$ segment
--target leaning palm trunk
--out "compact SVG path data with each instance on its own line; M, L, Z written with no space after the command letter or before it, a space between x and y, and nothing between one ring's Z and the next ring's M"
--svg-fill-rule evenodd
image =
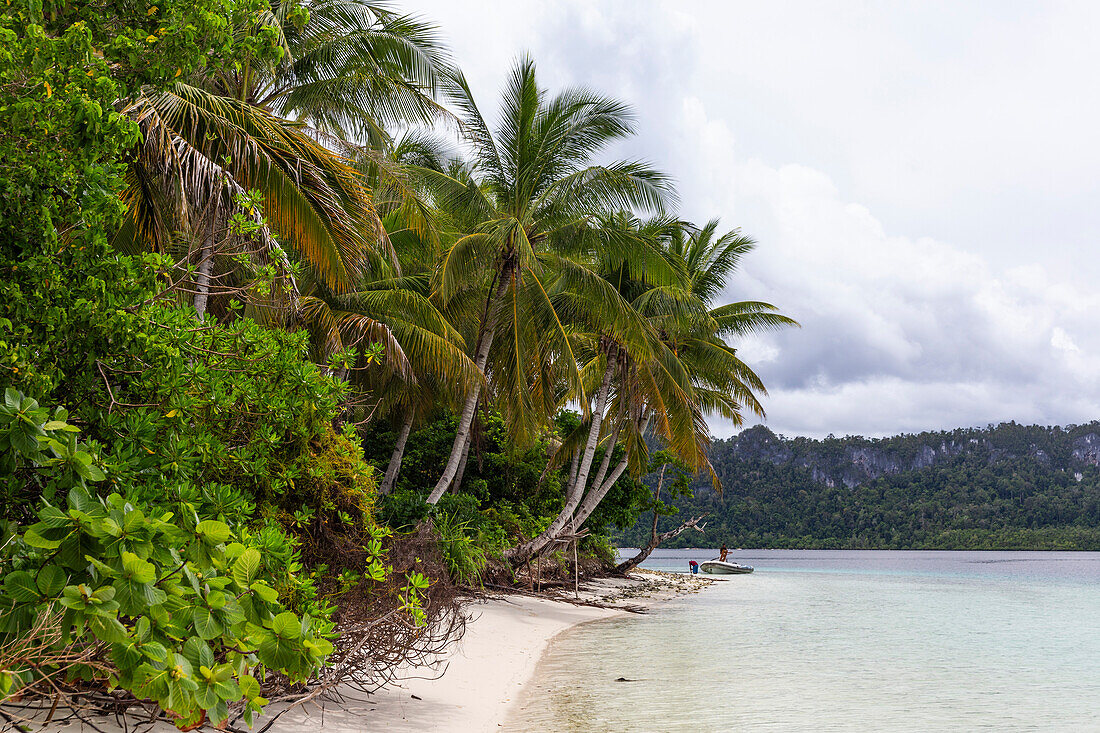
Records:
M393 488L400 469L403 458L403 453L413 425L413 413L411 409L407 414L400 431L379 492L383 496L389 494Z
M615 571L621 574L625 574L631 571L647 558L661 543L678 536L688 529L695 529L703 533L705 526L698 523L708 515L704 514L690 519L674 529L660 534L656 534L656 516L654 520L654 527L650 541L636 556L616 566Z
M587 493L574 518L574 526L579 529L588 518L626 470L629 464L628 456L624 456L601 485L595 486ZM648 413L639 426L638 430L639 436L644 436L650 420Z
M593 486L597 487L602 486L608 472L615 448L617 444L622 422L622 414L625 410L626 404L624 400L620 409L620 413L606 447L600 467L593 481Z
M472 444L472 439L467 441L456 475L452 482L450 489L452 493L456 493L460 490L467 465Z
M442 475L427 499L427 503L436 504L454 480L470 437L470 432L481 390L481 383L475 383L467 397L456 430L456 435L449 458ZM511 277L511 270L506 268L488 306L488 312L485 325L476 355L475 366L481 374L485 373L498 319L496 305L508 287Z
M508 559L515 563L523 562L537 553L558 536L566 526L570 524L587 484L589 471L594 457L603 420L603 414L615 369L614 346L608 352L608 362L598 396L596 406L592 413L589 435L576 477L568 488L565 505L547 529L529 541L509 550L505 554Z

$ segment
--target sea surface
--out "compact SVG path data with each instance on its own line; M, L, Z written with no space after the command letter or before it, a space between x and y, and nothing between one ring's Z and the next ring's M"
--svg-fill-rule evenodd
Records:
M556 638L503 731L651 732L657 731L1100 731L1100 553L892 551L784 551L738 550L729 558L756 567L752 575L732 576L699 593L658 606L648 615L627 615L575 627ZM701 561L717 556L716 550L657 550L642 567L684 572L690 559Z

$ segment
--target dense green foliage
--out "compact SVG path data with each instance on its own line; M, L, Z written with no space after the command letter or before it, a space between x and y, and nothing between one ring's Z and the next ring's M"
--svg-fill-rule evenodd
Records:
M863 438L781 439L759 427L711 447L711 458L725 486L721 497L700 481L695 484L694 497L674 502L681 514L709 512L706 543L748 547L942 549L1100 549L1100 471L1096 464L1100 424L1053 428L1009 423L985 429L969 429L868 440ZM644 518L616 539L627 546L642 541L649 525ZM699 543L699 536L679 537L673 547Z
M498 558L518 537L531 537L545 529L564 503L563 467L548 466L549 439L518 452L512 448L501 416L483 410L474 424L473 446L460 489L445 494L435 506L424 503L429 478L436 476L446 460L454 438L456 422L452 415L443 416L412 433L396 490L380 502L379 520L399 530L405 530L430 517L443 535L444 554L454 566L464 568L458 575L467 581L478 576L493 557ZM631 525L649 493L633 476L621 476L588 524L592 536L581 549L591 549L604 544L611 527ZM376 451L368 457L384 465L393 442L392 432L380 425L367 435L364 443ZM568 410L559 415L556 424L558 434L577 429L580 417Z
M287 536L272 526L237 530L187 501L171 502L177 513L126 500L116 493L96 498L87 488L106 479L60 410L51 417L35 401L8 387L0 414L0 443L8 469L34 470L49 495L65 494L64 504L41 501L35 523L5 542L0 638L16 639L5 654L14 665L0 671L0 690L5 693L34 683L42 675L63 672L66 679L95 680L154 700L188 726L208 715L214 722L227 719L229 705L243 700L246 721L263 706L259 682L265 668L280 670L296 681L308 678L332 650L327 609L311 604L320 621L290 612L280 602L279 587L293 580L294 554Z
M604 162L603 153L636 129L629 107L588 89L544 90L529 58L517 63L492 130L430 25L371 0L139 0L108 5L11 0L0 16L0 411L0 701L108 689L115 705L150 699L181 728L253 718L267 687L316 680L339 643L353 644L335 624L384 619L414 650L450 612L430 595L493 573L512 579L548 554L563 568L566 545L605 564L612 560L607 530L631 524L640 508L667 506L636 478L650 466L647 431L670 448L656 461L708 472L706 415L739 420L742 408L759 412L763 386L726 339L794 323L766 303L714 303L752 242L735 230L719 236L716 219L701 229L666 212L676 199L666 176L645 162ZM390 131L459 117L465 157L416 129L397 139ZM347 615L332 602L353 595L361 605ZM428 554L436 577L421 573Z
M264 4L191 1L127 6L118 17L80 5L43 12L41 3L12 3L0 19L0 114L3 199L0 206L0 364L6 391L0 414L0 571L0 693L14 693L47 677L59 685L91 680L153 699L182 725L225 721L232 705L249 719L263 705L259 684L268 669L299 681L313 676L332 649L332 607L318 598L314 579L302 571L298 547L322 533L362 544L367 582L385 580L381 529L372 518L375 481L353 429L338 433L333 426L348 386L308 360L308 334L271 330L229 311L222 323L201 325L190 305L164 295L170 261L157 254L123 255L108 246L109 234L119 225L122 153L139 139L138 126L114 110L119 98L199 68L275 53L272 34L234 35ZM404 603L415 618L419 581L406 589ZM293 513L309 512L310 522L296 526Z

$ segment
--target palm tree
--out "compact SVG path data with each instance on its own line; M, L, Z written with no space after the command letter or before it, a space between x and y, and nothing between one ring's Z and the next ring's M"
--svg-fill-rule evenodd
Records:
M371 0L313 0L304 4L296 0L272 0L269 11L259 21L260 26L276 31L283 52L276 62L258 65L246 63L238 67L222 69L205 78L202 85L223 96L239 99L288 119L308 120L313 127L335 138L381 147L388 139L388 128L431 123L450 115L436 100L443 77L453 66L434 25L412 15L396 13L388 4Z
M665 257L678 265L668 268L683 275L683 279L657 283L651 275L655 268L616 255L623 250L613 247L596 268L628 300L656 336L648 350L630 349L616 344L619 365L614 373L615 396L611 412L618 415L606 432L603 460L589 488L584 471L573 472L564 507L546 531L505 553L513 563L525 561L555 539L567 525L577 531L632 463L637 471L648 461L644 435L651 427L683 462L694 471L707 470L716 479L706 454L709 437L705 416L716 413L739 424L744 407L763 417L763 409L755 394L765 394L764 384L721 338L721 334L745 334L795 323L768 304L755 302L736 303L708 310L753 242L733 232L715 240L716 220L700 230L679 222L656 220L644 223L629 217L619 217L619 226L661 243ZM621 435L626 449L613 470L610 464Z
M503 97L501 119L493 131L485 121L462 74L451 75L448 88L473 154L473 177L461 180L427 168L417 170L439 204L461 227L462 235L444 252L435 285L444 304L471 292L479 298L474 354L476 367L491 378L499 404L517 435L543 423L557 401L555 380L563 378L580 394L580 378L567 329L554 303L554 289L599 279L564 253L579 241L598 233L598 215L606 211L637 206L658 209L672 196L664 176L640 162L593 163L601 149L633 132L631 111L623 104L583 89L569 89L551 98L537 85L534 63L525 57L516 64ZM427 501L435 504L451 484L464 454L481 388L476 386L467 393L448 463ZM613 299L600 305L610 313L619 305Z
M578 354L584 362L583 372L591 383L599 379L598 391L590 388L589 393L597 396L587 427L588 434L582 450L574 454L567 482L564 506L545 531L509 551L510 560L523 562L561 534L567 525L575 526L576 512L588 486L594 455L602 433L604 457L594 477L593 489L598 490L606 480L612 455L621 435L631 446L630 456L637 458L644 449L643 435L649 419L647 412L639 408L637 376L637 365L659 361L663 350L657 330L637 311L636 304L645 293L655 288L663 292L680 292L687 287L686 273L678 260L664 251L661 240L668 237L677 224L674 220L659 216L645 223L624 213L604 218L601 230L605 234L587 254L587 260L599 279L626 304L624 310L631 317L608 321L581 316L573 319L573 326L585 328L578 336ZM580 395L566 395L566 401L584 401ZM645 243L645 247L623 245L628 242Z
M758 397L768 394L758 375L736 355L736 350L724 340L799 325L796 321L779 313L775 306L761 301L743 301L712 307L745 256L756 244L736 230L716 238L719 220L712 220L700 229L686 224L676 228L666 242L669 255L681 260L689 281L687 307L679 307L683 293L674 298L652 287L633 302L661 334L662 357L638 370L643 377L638 383L658 385L664 378L673 389L646 390L644 399L660 427L662 414L674 417L660 433L676 454L695 470L707 470L720 489L706 453L709 437L705 417L716 414L740 426L745 408L762 418L766 415ZM586 496L575 517L575 527L581 527L629 464L628 456L623 458L609 476ZM654 409L664 396L690 395L690 409L670 412ZM690 437L695 450L683 439Z
M324 364L341 351L359 348L364 342L383 346L382 362L366 369L372 357L368 351L358 351L348 366L337 369L337 375L357 386L363 394L371 395L370 417L387 418L399 425L397 440L379 491L384 496L393 488L401 465L405 444L416 420L436 410L442 404L452 403L481 380L481 375L467 354L464 338L430 298L430 269L434 262L431 247L420 241L416 233L403 224L399 209L382 219L400 257L400 273L390 269L384 277L365 278L356 292L338 295L316 282L301 300L301 321L313 335L313 360Z
M387 233L398 256L401 272L401 286L428 299L431 295L431 273L438 259L441 233L440 213L433 208L426 195L406 173L408 166L427 168L461 178L468 174L453 147L436 135L411 129L380 151L362 147L358 157L374 193L376 206L383 215ZM396 439L379 491L380 496L388 494L396 484L408 439L416 422L425 418L445 404L457 410L465 393L481 376L467 354L448 354L446 361L426 361L409 375L390 369L378 374L367 372L376 378L367 386L378 399L375 412L395 425ZM437 311L439 319L449 324L461 322L453 312ZM456 345L464 342L456 330L450 340ZM433 308L438 307L438 299L429 300ZM457 371L462 378L453 378Z
M231 267L241 259L239 251L218 252L220 240L230 239L228 221L244 207L251 216L256 192L262 199L266 219L257 218L260 249L287 265L285 246L334 292L350 291L378 258L395 260L361 175L342 154L358 148L355 140L383 141L386 125L426 122L446 114L434 100L441 75L451 67L433 26L366 0L321 0L304 7L296 2L274 2L260 23L277 35L283 52L279 61L196 75L160 93L137 98L123 109L143 126L144 142L131 158L125 195L129 213L115 243L124 248L184 252L191 261L196 309L202 315L214 281L228 275L214 272L216 263Z
M190 252L200 270L200 289L210 281L217 244L241 195L258 192L263 202L266 242L286 245L333 289L346 289L368 270L371 256L377 249L381 226L359 173L347 162L316 141L299 123L291 123L250 105L182 83L163 93L141 97L122 109L141 125L144 143L130 157L123 198L128 213L114 243L125 250L149 250L161 252ZM206 306L196 303L201 315Z
M603 217L599 230L600 236L590 238L591 248L584 252L576 252L599 277L598 281L621 301L620 317L609 320L601 317L599 310L585 307L582 296L580 307L571 308L569 323L576 332L577 352L583 363L585 392L564 394L563 402L585 402L586 396L595 398L586 426L587 436L582 444L574 438L569 444L576 446L566 484L564 505L547 529L511 551L513 556L525 559L540 550L571 524L588 484L597 448L602 436L605 447L604 458L594 478L598 487L606 476L613 450L626 423L627 401L624 387L633 364L652 360L659 346L657 333L630 302L648 287L683 288L687 286L686 274L678 261L663 251L660 241L677 224L674 220L659 216L643 224L626 214ZM572 289L566 293L574 297L593 289L589 283L587 288Z

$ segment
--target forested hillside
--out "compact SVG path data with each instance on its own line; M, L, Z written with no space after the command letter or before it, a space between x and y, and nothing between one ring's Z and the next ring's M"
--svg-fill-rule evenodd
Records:
M780 437L761 426L712 444L709 455L724 488L719 495L708 480L697 476L693 483L693 497L672 501L683 516L709 512L705 538L694 532L678 536L669 546L725 543L743 547L1005 549L1100 549L1100 422L1080 426L1046 427L1007 423L984 429L968 429L873 439L854 437L817 439ZM651 519L643 517L619 538L623 545L635 545L647 538ZM662 518L662 526L676 524L679 516Z

